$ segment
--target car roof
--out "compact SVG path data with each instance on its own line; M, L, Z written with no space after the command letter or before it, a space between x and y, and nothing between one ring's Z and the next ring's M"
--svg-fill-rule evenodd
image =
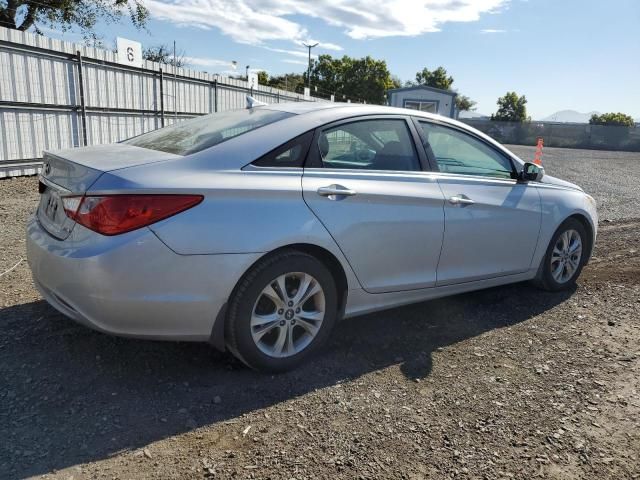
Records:
M281 111L297 115L311 115L318 112L323 112L325 118L327 114L335 116L337 120L342 117L346 118L361 115L391 114L402 115L409 115L422 117L458 125L469 128L467 125L450 118L435 114L402 108L381 105L332 102L302 101L304 102L291 102L271 104L260 106L255 108Z

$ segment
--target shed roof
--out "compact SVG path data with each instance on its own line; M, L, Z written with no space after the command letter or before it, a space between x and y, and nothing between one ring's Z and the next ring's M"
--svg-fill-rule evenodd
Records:
M441 89L424 85L414 85L412 86L404 87L393 89L388 90L389 93L416 90L425 90L439 93L449 95L453 97L458 95L455 91Z

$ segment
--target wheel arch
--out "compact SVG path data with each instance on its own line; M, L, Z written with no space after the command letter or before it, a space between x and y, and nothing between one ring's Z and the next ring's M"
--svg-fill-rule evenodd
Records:
M585 265L589 262L593 250L594 244L594 238L595 234L594 227L591 222L589 218L585 215L581 213L575 213L566 218L565 221L568 219L574 219L581 223L585 230L588 236L587 240L588 242L588 250Z
M335 280L338 298L338 320L343 317L347 302L348 290L348 282L345 270L338 258L331 252L325 248L314 244L304 243L294 243L279 247L266 253L258 258L247 268L243 274L237 281L228 298L227 302L222 306L215 319L209 341L217 350L226 351L226 337L227 333L225 328L228 302L236 293L238 287L247 274L251 271L256 264L264 259L278 254L284 251L297 251L305 253L314 257L327 267Z

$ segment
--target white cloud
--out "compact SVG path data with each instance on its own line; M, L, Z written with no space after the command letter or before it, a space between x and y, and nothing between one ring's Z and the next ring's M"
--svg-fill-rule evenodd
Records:
M314 18L344 30L345 34L355 39L376 38L394 36L414 36L439 30L443 24L450 22L476 22L481 14L493 12L507 4L510 0L388 0L384 2L369 0L155 0L146 0L145 4L153 17L177 24L217 29L237 42L256 45L260 45L267 41L284 40L299 42L309 38L307 27L292 20L291 16ZM320 39L321 47L331 50L341 50L341 46L331 43L324 43Z
M308 50L297 50L285 49L269 47L265 46L264 48L272 52L281 53L292 56L304 58L308 58ZM318 55L312 54L311 57L315 59Z
M341 51L345 49L339 45L331 43L325 42L320 42L319 48L321 48L326 50Z
M326 50L341 51L345 49L341 46L333 43L327 42L325 42L313 39L307 39L302 43L310 45L317 44L318 44L317 48Z
M482 29L480 32L484 34L507 33L506 32L506 30L502 29Z
M159 19L182 25L187 24L207 28L217 28L224 34L229 36L239 43L260 44L266 40L292 39L306 37L306 32L300 25L260 8L255 0L241 0L237 1L221 0L147 0L144 5L149 8L152 16Z
M291 64L298 65L302 65L307 66L309 62L301 60L290 59L284 58L286 59L282 59L281 62Z
M218 67L222 66L227 67L231 67L231 61L226 60L222 60L210 58L196 57L185 57L184 59L185 63L197 66Z

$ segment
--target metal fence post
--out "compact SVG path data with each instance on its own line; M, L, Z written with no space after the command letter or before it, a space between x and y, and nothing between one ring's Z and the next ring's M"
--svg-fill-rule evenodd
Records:
M217 112L218 110L218 82L217 78L215 79L214 80L214 112Z
M81 53L78 49L77 53L78 67L79 96L80 95L81 122L81 130L83 142L84 147L88 145L87 138L86 111L85 99L84 95L83 72L83 65Z
M160 68L160 105L161 123L161 127L165 127L165 120L164 99L164 74L162 68Z

